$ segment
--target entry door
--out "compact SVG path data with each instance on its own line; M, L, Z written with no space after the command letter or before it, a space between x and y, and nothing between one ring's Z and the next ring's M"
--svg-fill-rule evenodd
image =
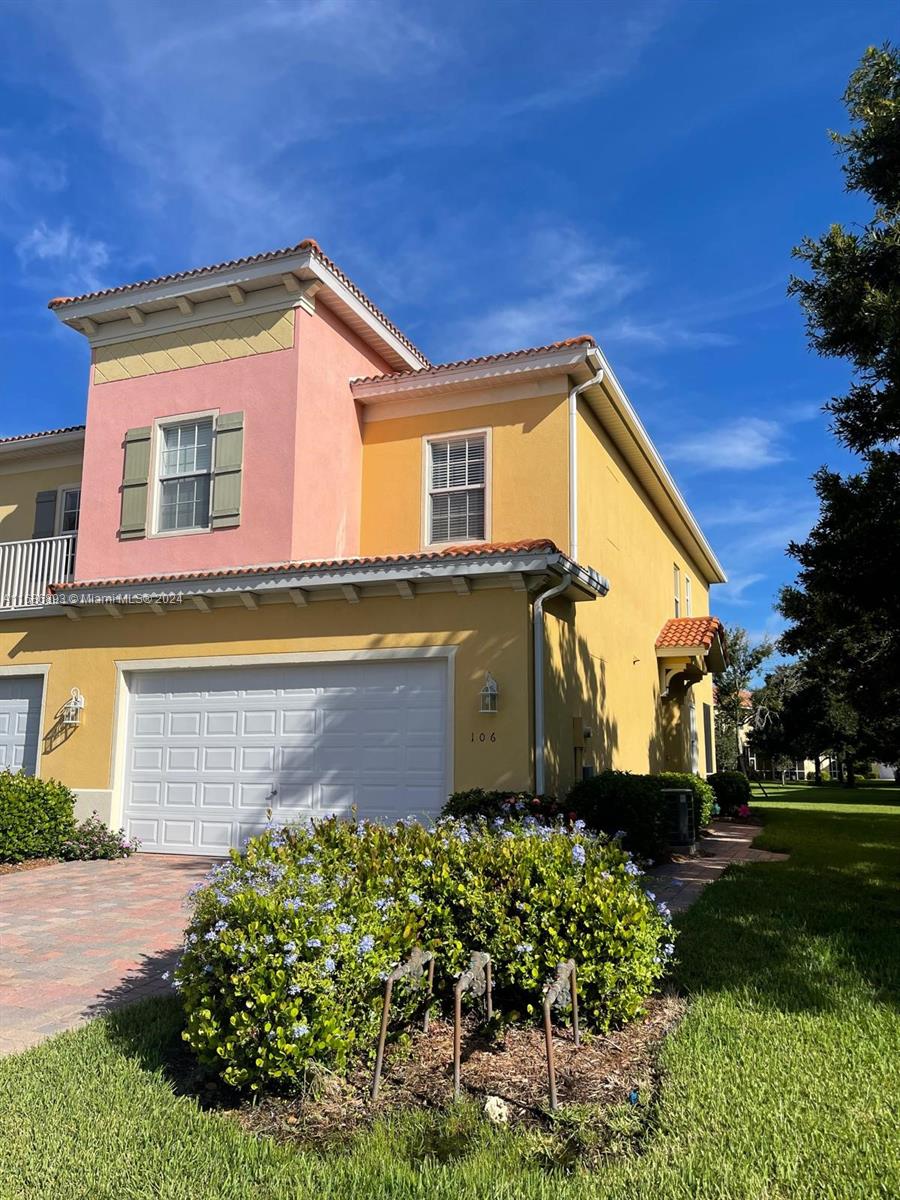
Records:
M43 688L43 676L0 676L0 770L8 769L34 775L36 771L40 731L40 717Z
M390 821L407 814L434 818L439 812L447 790L447 670L444 660L401 660L199 669L137 673L131 677L125 788L125 824L129 835L140 838L145 849L174 853L222 853L263 829L268 808L278 822L356 809L361 817Z

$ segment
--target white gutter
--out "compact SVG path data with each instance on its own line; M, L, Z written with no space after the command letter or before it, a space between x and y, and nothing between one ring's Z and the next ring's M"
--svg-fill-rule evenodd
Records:
M533 605L534 679L534 736L535 758L535 793L542 796L545 786L545 733L544 710L544 630L543 607L546 601L564 592L570 585L573 577L567 572L558 584L538 595L535 599Z
M598 355L593 348L587 352L586 360L595 370L594 377L570 389L568 396L568 443L569 465L569 557L578 562L579 543L578 532L578 493L577 436L577 399L585 390L602 382L605 372Z

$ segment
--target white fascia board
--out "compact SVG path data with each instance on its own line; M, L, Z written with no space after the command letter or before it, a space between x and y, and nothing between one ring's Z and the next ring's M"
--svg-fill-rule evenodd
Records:
M55 455L83 447L85 435L84 430L54 434L0 443L0 456L8 460L18 457L28 457L45 452Z
M509 383L518 376L532 376L546 374L572 374L585 363L586 352L593 347L580 345L540 353L482 363L464 364L437 370L428 369L410 375L380 379L359 379L351 382L351 390L355 399L365 405L407 399L428 392L469 389Z
M607 386L612 395L621 418L633 439L640 449L673 505L690 532L698 548L715 576L712 582L724 583L728 581L725 571L695 518L670 472L602 351L598 348L596 352L601 361L604 372L603 380L597 387Z
M588 596L604 595L609 586L607 581L591 569L573 563L560 553L517 554L500 554L468 559L458 557L397 564L349 564L345 567L315 568L257 573L208 579L147 581L139 583L117 584L113 581L95 586L68 587L59 595L71 597L76 605L88 595L96 603L110 602L117 596L126 599L146 595L161 596L228 595L252 592L263 594L301 589L305 592L343 585L362 586L403 581L448 580L461 575L469 578L521 574L570 573L577 588Z
M238 310L227 295L222 308L223 316L245 315L278 307L296 307L301 301L285 290L281 276L287 274L301 275L300 282L314 278L320 281L332 298L352 311L369 329L375 340L412 368L421 368L427 361L412 350L325 264L309 249L262 261L203 273L195 277L170 280L91 299L69 303L52 310L64 324L77 325L82 319L94 320L99 316L118 312L129 327L131 337L135 337L135 327L126 314L127 308L158 303L170 305L160 313L146 312L140 335L163 331L163 326L180 328L207 323L214 318L212 304L203 301L203 294L236 286L247 292L246 302ZM125 328L112 334L103 328L113 322L96 321L97 329L88 336L92 345L100 345L126 339ZM195 312L188 318L176 319L178 297L188 296L205 309L201 317ZM269 288L259 289L259 283L271 280L271 294L263 302L254 298L257 291L270 292ZM157 315L163 318L158 325L152 321Z

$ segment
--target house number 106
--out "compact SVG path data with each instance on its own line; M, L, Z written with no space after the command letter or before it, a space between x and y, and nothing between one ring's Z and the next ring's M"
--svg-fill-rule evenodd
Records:
M489 734L482 732L476 736L474 730L471 734L471 740L474 744L476 740L481 743L490 742L495 743L497 739L496 732L492 732Z

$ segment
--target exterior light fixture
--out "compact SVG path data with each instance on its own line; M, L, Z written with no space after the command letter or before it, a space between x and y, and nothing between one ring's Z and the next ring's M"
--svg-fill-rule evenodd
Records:
M485 677L485 683L480 693L480 713L493 714L498 711L499 686L489 671Z
M85 699L77 687L72 687L70 699L66 701L62 709L61 718L61 722L63 726L70 727L79 726L81 713L85 706Z

